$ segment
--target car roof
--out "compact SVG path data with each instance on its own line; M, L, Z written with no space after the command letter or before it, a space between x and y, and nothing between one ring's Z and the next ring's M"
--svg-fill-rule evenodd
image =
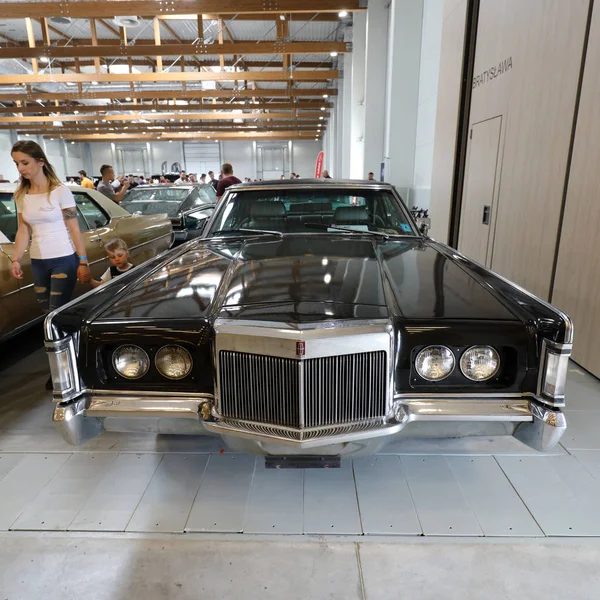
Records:
M389 183L354 179L327 179L301 178L299 179L269 180L258 182L251 182L236 184L229 187L228 190L249 189L258 188L262 189L301 188L313 187L314 188L321 188L325 187L334 188L341 188L384 189L394 189L393 185Z

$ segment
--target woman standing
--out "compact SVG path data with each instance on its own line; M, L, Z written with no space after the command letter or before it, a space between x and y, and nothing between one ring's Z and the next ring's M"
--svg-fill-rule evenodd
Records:
M12 259L12 275L19 280L23 277L20 261L31 240L30 257L35 290L42 312L47 313L63 305L71 299L77 279L88 283L91 279L84 241L78 225L76 204L72 193L59 179L40 146L32 141L19 141L13 146L11 154L21 177L14 196L18 214L18 226Z

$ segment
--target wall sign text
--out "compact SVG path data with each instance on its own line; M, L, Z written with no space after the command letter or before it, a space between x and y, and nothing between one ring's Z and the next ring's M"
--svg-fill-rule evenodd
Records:
M510 69L512 69L512 57L509 57L473 78L472 88L474 89L479 86L484 84L505 73Z

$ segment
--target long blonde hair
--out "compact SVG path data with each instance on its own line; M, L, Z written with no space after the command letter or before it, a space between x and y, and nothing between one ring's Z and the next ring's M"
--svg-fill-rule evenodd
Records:
M48 202L50 202L50 193L62 184L54 169L48 160L42 148L35 142L31 140L22 140L15 143L12 148L11 153L20 152L25 154L36 160L43 162L43 170L48 182ZM22 206L22 201L31 188L31 182L27 179L21 176L19 180L19 184L14 194L15 203L20 207Z

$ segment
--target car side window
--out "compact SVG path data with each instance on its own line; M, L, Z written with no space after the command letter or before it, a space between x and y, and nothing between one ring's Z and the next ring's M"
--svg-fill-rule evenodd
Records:
M216 192L212 186L205 186L198 190L201 201L201 203L208 204L215 204L217 200L216 196Z
M188 196L184 202L181 207L181 211L184 212L193 208L201 203L199 199L198 192L195 188Z
M110 219L98 205L85 193L76 192L74 195L77 206L88 226L87 229L96 229L104 226L108 224Z
M80 209L78 205L77 210L77 217L80 230L80 231L84 232L89 230L89 226L87 222L82 214Z
M12 194L8 193L0 193L0 243L14 242L17 231L18 225L16 206Z

